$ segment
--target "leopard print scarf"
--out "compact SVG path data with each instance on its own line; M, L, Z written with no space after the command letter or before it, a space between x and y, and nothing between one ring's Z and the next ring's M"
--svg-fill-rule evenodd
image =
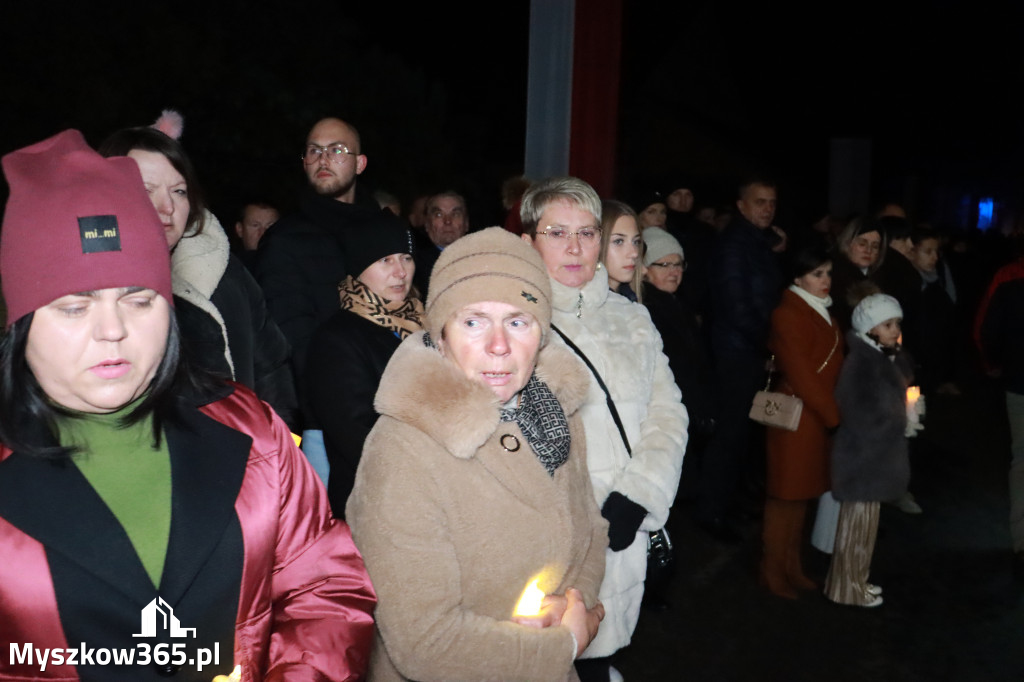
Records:
M378 296L359 280L348 275L338 286L341 310L347 310L395 333L402 339L422 329L423 304L419 299L412 296L400 301L391 301Z

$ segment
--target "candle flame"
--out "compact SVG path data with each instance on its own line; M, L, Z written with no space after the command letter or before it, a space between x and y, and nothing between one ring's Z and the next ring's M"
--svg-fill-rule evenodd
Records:
M909 404L914 404L919 399L920 395L920 386L911 386L907 388L906 395L906 399Z
M514 616L534 616L539 615L542 601L545 596L544 592L538 588L539 579L535 579L525 588L521 597L516 606Z

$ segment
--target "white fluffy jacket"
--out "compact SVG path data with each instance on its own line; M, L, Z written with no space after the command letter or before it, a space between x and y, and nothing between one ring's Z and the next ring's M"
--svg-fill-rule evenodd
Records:
M646 570L647 532L663 527L677 491L687 438L688 416L662 348L662 341L645 308L609 291L606 270L599 269L592 280L580 289L569 288L553 280L553 323L585 353L608 386L630 442L632 458L628 453L606 403L605 394L593 377L585 406L581 410L587 442L587 461L598 506L602 505L611 492L618 492L649 511L632 546L618 552L607 551L605 577L599 594L607 613L596 638L585 653L586 657L607 656L628 644L638 617ZM561 342L553 332L552 342Z

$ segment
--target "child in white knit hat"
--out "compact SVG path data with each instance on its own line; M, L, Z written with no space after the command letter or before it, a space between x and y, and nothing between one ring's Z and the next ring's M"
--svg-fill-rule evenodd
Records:
M836 390L836 397L841 419L831 455L832 494L841 506L832 561L825 588L825 595L836 603L872 607L882 604L881 588L867 582L877 532L881 502L899 498L907 489L910 471L906 437L907 417L904 397L912 375L910 359L899 344L903 313L896 299L884 294L874 294L863 299L853 312L851 329L847 338L849 352L844 361Z

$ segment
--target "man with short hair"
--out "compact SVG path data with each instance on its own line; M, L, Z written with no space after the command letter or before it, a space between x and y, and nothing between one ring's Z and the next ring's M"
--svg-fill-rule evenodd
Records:
M367 157L362 153L360 136L354 126L340 119L331 117L320 120L311 128L301 153L301 162L310 187L300 201L299 210L280 219L261 239L257 259L258 280L266 297L268 310L292 345L295 375L298 381L303 375L307 347L314 330L339 307L337 285L348 273L344 256L347 232L359 229L375 217L380 210L372 198L357 192L357 178L367 167Z
M739 539L730 519L739 485L746 470L749 441L749 410L755 393L764 383L771 315L780 298L783 280L773 249L779 240L773 228L777 199L775 184L760 178L742 183L736 205L739 212L719 236L711 257L710 288L712 310L711 337L719 393L716 431L705 453L697 499L697 518L702 527L718 539L732 541Z
M428 285L433 266L442 250L467 233L469 229L469 218L464 198L456 192L449 190L432 196L428 199L424 213L425 221L424 226L429 242L421 241L418 245L415 255L416 267L414 282L423 300L426 299Z
M280 218L278 209L264 199L255 199L243 204L234 226L235 233L238 238L239 249L237 255L250 272L255 276L256 268L256 254L260 240L269 227L275 223Z

